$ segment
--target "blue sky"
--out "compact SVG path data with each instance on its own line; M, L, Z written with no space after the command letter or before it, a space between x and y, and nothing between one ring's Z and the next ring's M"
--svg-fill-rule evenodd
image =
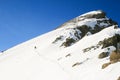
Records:
M94 10L102 10L106 12L108 17L109 17L116 21L120 24L120 10L119 3L120 5L120 0L0 0L0 51L5 50L23 42L40 35L50 31L54 29L58 26L67 21L84 13L87 12Z

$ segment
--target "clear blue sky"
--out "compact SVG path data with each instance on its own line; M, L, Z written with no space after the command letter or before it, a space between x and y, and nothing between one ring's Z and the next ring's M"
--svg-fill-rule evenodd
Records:
M102 10L106 12L108 17L109 17L116 21L120 24L120 0L0 0L0 51L5 50L23 42L40 35L50 31L54 29L58 26L67 21L86 12L94 10Z

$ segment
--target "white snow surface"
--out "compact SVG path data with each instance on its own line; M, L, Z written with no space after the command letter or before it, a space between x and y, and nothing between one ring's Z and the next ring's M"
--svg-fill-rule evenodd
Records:
M58 46L63 42L58 42L54 44L53 43L54 40L58 37L64 34L63 38L66 38L71 37L75 39L77 38L73 36L74 30L71 28L73 28L77 25L71 25L64 25L67 27L62 27L42 35L25 42L7 50L0 54L0 79L3 80L117 80L117 79L120 75L120 62L111 65L104 69L101 68L104 63L109 62L109 57L104 58L102 59L98 59L98 55L102 52L106 51L108 49L101 49L101 47L97 48L96 50L92 49L90 51L83 53L83 49L93 46L97 45L99 41L103 41L105 38L109 38L115 35L116 34L120 34L120 28L114 30L114 26L107 27L101 31L95 34L91 34L88 36L83 37L83 38L71 46L66 48ZM93 17L92 21L88 19L87 19L82 22L78 22L77 26L78 25L83 25L83 23L94 27L96 21ZM110 46L110 52L114 50L115 50L115 46ZM90 13L95 13L96 14L100 12L94 12L94 11ZM105 25L107 24L101 23L101 25ZM77 63L77 65L73 66L73 65ZM80 30L79 33L81 33Z
M28 41L9 49L0 55L0 75L1 75L0 79L3 80L116 80L120 75L120 70L119 72L120 64L119 62L111 65L104 69L101 69L102 65L103 64L109 61L108 58L108 57L104 59L98 59L98 56L100 52L104 51L104 50L100 48L96 50L92 50L86 53L83 53L82 49L89 47L93 45L96 45L99 41L103 40L112 36L116 33L120 34L120 29L114 29L114 26L111 26L93 35L87 36L75 44L67 48L65 48L57 46L57 44L52 44L52 42L56 37L59 33L60 29L55 30L41 36L40 36ZM71 66L76 63L79 62L81 64L74 67ZM69 54L71 55L67 57L65 56ZM110 47L113 49L114 49L114 47ZM35 47L36 45L36 49Z
M91 11L82 15L79 15L81 16L79 17L88 15L93 14L99 14L103 12L100 10L96 10L98 11Z

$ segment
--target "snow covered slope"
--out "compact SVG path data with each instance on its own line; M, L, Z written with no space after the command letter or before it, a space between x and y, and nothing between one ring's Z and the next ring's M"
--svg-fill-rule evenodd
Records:
M3 80L117 80L120 76L120 51L119 53L120 47L120 27L119 29L117 23L110 19L106 17L106 16L105 12L101 11L92 11L77 17L65 23L55 30L52 31L37 37L18 45L3 52L0 56L0 75L1 75L0 79ZM117 51L115 57L112 56L113 53L115 53L115 49Z

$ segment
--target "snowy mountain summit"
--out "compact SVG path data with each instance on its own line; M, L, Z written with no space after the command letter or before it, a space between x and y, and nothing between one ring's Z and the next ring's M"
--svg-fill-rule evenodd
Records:
M85 36L90 36L88 35L94 34L102 30L107 27L115 25L118 26L117 23L106 17L106 16L105 12L98 10L100 11L92 11L90 12L77 17L65 23L61 26L59 27L62 28L61 32L54 42L54 43L58 42L62 42L63 43L59 46L64 46L66 47L71 45L75 43L81 39ZM68 42L71 41L70 43Z
M105 12L104 12L100 10L96 11L92 11L81 15L67 22L60 26L56 29L52 31L32 39L16 46L5 51L1 53L0 58L0 75L1 75L0 79L3 80L120 80L120 29L117 23L111 19L107 17Z

